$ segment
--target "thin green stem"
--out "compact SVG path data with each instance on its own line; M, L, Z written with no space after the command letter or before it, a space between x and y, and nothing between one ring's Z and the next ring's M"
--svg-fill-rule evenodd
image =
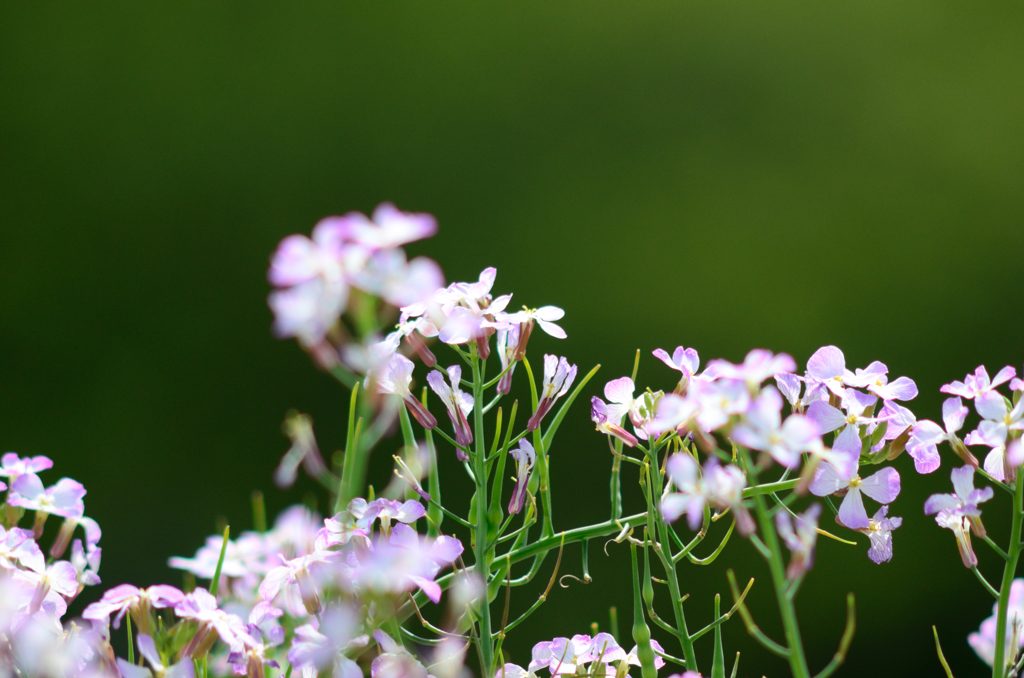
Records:
M754 511L758 520L763 543L770 555L766 558L770 569L780 615L785 633L788 656L793 678L809 678L810 675L802 644L793 601L787 594L788 584L783 567L784 562L774 524L765 501L764 494L753 494ZM743 448L738 448L745 465L748 479L753 485L757 485L756 473L748 452Z
M472 367L474 407L474 439L475 449L473 457L476 486L476 523L474 551L475 563L481 572L489 572L491 564L488 540L488 479L483 411L484 362L474 353L471 363ZM480 670L484 676L494 675L494 638L492 629L489 602L485 595L479 606L479 646L483 665Z
M985 578L980 572L976 566L970 569L978 579L985 589L997 600L1000 598L1000 594Z
M1006 675L1007 665L1013 661L1012 653L1008 658L1006 653L1007 619L1010 591L1016 571L1020 553L1021 545L1022 517L1024 517L1024 478L1018 476L1014 489L1011 533L1007 553L1007 558L998 599L995 647L993 667L993 678L1002 678Z

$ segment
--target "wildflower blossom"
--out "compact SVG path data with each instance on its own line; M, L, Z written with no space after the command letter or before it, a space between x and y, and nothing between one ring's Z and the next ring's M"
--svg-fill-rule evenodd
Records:
M694 380L688 391L688 398L692 398L697 406L695 420L700 429L707 432L712 432L726 425L732 416L744 414L750 406L750 390L744 381L722 377L713 381Z
M403 503L385 498L380 498L368 503L364 498L354 498L348 506L348 513L356 519L356 525L363 530L369 532L376 521L380 519L382 531L385 535L390 534L392 521L408 524L412 524L426 515L426 511L421 503L415 500L408 500Z
M433 580L441 568L451 565L462 553L463 547L460 541L452 537L442 536L435 539L420 538L413 529L400 523L393 527L390 537L377 541L372 550L364 553L349 552L344 560L337 564L337 576L339 585L348 590L370 596L384 596L397 595L419 588L435 603L440 600L441 587Z
M595 423L597 431L619 438L627 447L635 447L637 443L637 438L624 429L620 424L622 414L614 405L610 406L598 397L593 395L592 400L591 419ZM612 415L618 413L617 417Z
M268 303L275 316L274 331L279 338L295 337L307 348L322 342L330 328L345 310L349 295L349 285L342 265L340 245L330 222L324 220L314 228L311 238L303 235L291 235L282 240L272 257L268 277L271 284L278 288L269 295Z
M818 349L808 360L805 377L809 394L808 401L812 400L811 393L820 393L820 387L826 388L840 398L845 395L845 381L856 376L846 368L845 357L842 351L834 346L826 346Z
M704 376L711 379L733 379L745 382L749 390L754 391L760 388L762 382L781 373L790 373L796 370L796 364L792 357L786 354L775 355L770 351L763 349L754 349L748 353L742 364L736 365L721 359L711 361L705 371Z
M846 493L838 512L838 519L845 526L851 529L864 529L869 527L870 522L863 503L862 493L882 504L888 504L895 500L900 491L900 478L898 472L890 467L886 467L869 477L862 479L856 473L856 466L853 474L848 476L842 473L832 464L827 462L820 465L810 486L810 491L817 496L825 497L845 489Z
M519 442L519 447L508 452L517 461L516 482L508 507L508 511L511 516L520 513L525 502L530 475L536 459L536 453L532 445L524 439Z
M973 374L968 374L963 381L954 381L941 387L941 392L969 399L973 399L991 391L1000 385L1009 381L1017 375L1014 367L1006 366L997 373L994 379L990 379L986 369L983 365L977 368Z
M958 511L938 511L935 520L939 526L951 530L956 538L959 552L964 566L968 568L976 567L978 563L977 557L973 550L970 537L970 523L969 518Z
M692 348L687 349L682 346L678 346L670 357L664 349L658 348L653 351L653 355L660 360L670 368L681 373L680 380L675 390L678 394L685 391L691 378L697 371L701 363L696 349Z
M544 355L544 373L539 402L536 410L529 420L527 426L527 430L534 431L539 427L543 419L556 401L568 392L577 374L577 365L570 365L564 357L559 358L553 355Z
M1004 648L1012 648L1007 657L1009 663L1013 663L1016 654L1024 645L1024 635L1021 631L1024 626L1024 579L1014 579L1011 585L1008 599L1006 633ZM994 662L997 627L998 604L994 604L993 613L981 623L979 630L968 635L967 639L968 643L985 663L992 667Z
M800 376L790 373L781 373L774 376L779 390L790 405L792 411L796 413L801 413L806 409L801 398L804 380Z
M679 492L666 494L659 506L665 521L674 522L685 512L690 529L696 530L702 521L705 504L709 504L720 510L729 509L733 511L737 527L741 534L748 535L754 531L753 519L742 503L742 492L746 484L746 477L740 469L732 465L721 466L714 457L706 465L702 472L699 464L688 453L677 453L670 456L666 463L667 475Z
M391 358L380 374L376 375L377 388L381 393L392 394L401 397L409 411L424 428L431 429L435 427L437 423L436 419L410 391L410 387L414 365L411 360L400 354L395 353Z
M892 538L891 532L902 525L902 517L887 517L889 506L881 506L871 519L867 528L857 530L869 537L869 547L868 556L874 563L879 564L891 561L893 553Z
M518 348L520 334L519 326L516 325L506 330L498 330L496 336L496 349L503 374L500 378L496 389L497 393L506 395L511 391L512 378L517 362L516 355Z
M993 489L989 487L978 489L974 488L974 468L969 466L952 470L951 479L954 489L954 494L933 494L927 500L924 506L925 515L930 515L945 511L951 516L959 516L968 518L973 532L980 537L987 535L981 519L981 510L978 505L993 498Z
M447 409L449 418L454 428L456 442L463 447L469 447L473 441L473 435L466 418L471 412L474 406L473 397L461 390L460 386L462 370L458 364L446 368L450 384L445 382L444 373L436 370L431 372L426 378L431 388L443 401ZM460 460L465 461L468 457L463 450L458 449L457 453Z
M219 609L216 598L203 588L196 588L175 605L174 612L180 619L189 619L197 622L198 627L195 635L182 650L182 656L194 657L203 655L212 647L218 637L229 646L237 645L240 641L240 636L246 632L245 624L238 616Z
M17 477L25 473L32 473L37 474L45 470L52 468L53 462L45 456L41 456L21 458L15 453L5 453L0 460L0 477L7 477L12 484L17 478Z
M287 659L292 667L299 670L312 669L341 678L362 678L362 671L356 663L343 654L347 649L367 645L368 637L358 634L360 622L357 613L346 605L332 605L323 614L320 622L305 624L295 629L292 645L287 654Z
M816 542L818 521L821 511L820 504L815 503L802 513L791 517L789 511L779 511L776 515L775 521L778 534L791 552L791 556L787 571L787 578L792 581L797 579L810 570L813 564L814 552Z
M556 338L563 339L567 337L566 332L556 322L565 316L564 310L558 307L549 305L538 308L525 308L521 311L509 314L504 314L501 319L507 323L516 323L519 327L520 338L516 353L517 359L521 359L525 354L526 346L535 323L547 334Z
M788 468L796 468L800 464L801 453L808 449L812 442L820 438L819 427L812 421L801 414L791 414L783 423L781 417L782 397L774 387L768 385L751 403L743 422L732 429L730 437L738 444L767 453L779 463Z
M81 518L84 512L84 504L82 500L87 491L80 483L68 478L63 478L50 488L44 488L43 483L35 473L26 472L19 475L12 485L6 501L10 505L62 517Z
M179 604L184 598L185 594L175 587L167 585L155 585L144 589L128 584L122 584L106 591L100 600L87 606L82 614L83 618L106 623L110 621L110 616L114 615L112 622L114 629L119 628L122 618L130 611L144 634L148 632L150 616L153 609L172 608Z
M859 452L861 448L859 429L860 425L879 423L879 419L869 416L864 416L864 412L872 410L878 399L876 396L862 393L853 389L848 389L842 397L843 411L824 401L816 401L810 404L806 415L819 426L822 434L829 433L843 427L833 443L832 448Z

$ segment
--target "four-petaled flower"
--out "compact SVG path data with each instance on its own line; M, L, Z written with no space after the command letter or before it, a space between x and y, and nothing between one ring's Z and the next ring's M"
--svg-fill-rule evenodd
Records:
M994 379L990 379L985 367L982 365L976 368L974 374L968 374L963 381L954 381L941 387L941 392L969 399L973 399L990 391L1012 379L1017 375L1014 367L1006 366L997 373Z
M950 517L959 516L968 518L972 531L979 537L983 537L987 534L981 519L981 511L978 505L993 498L993 489L989 487L978 489L974 488L974 467L966 466L952 470L951 478L955 493L949 494L933 494L926 501L924 508L926 516L945 511Z
M414 363L403 355L395 353L380 373L375 374L378 390L382 393L400 396L410 412L425 429L433 429L437 424L436 419L410 391Z
M863 503L862 493L884 505L888 504L895 500L900 491L900 476L894 468L886 467L869 477L862 479L857 474L856 465L851 475L845 475L830 463L824 462L818 468L814 478L810 485L810 490L813 494L823 497L845 490L846 494L838 511L838 519L841 524L851 529L864 529L869 527L870 522Z
M881 506L871 519L868 526L858 531L868 536L870 544L868 554L869 558L877 564L888 562L892 559L893 552L891 532L902 525L902 517L887 517L889 506Z
M670 357L664 349L658 348L653 351L653 355L660 360L670 368L681 373L681 378L675 390L678 394L684 392L690 380L699 368L700 360L696 349L692 348L687 349L682 346L678 346Z

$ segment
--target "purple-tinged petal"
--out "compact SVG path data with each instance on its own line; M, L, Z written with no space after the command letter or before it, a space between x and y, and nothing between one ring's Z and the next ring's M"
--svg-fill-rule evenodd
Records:
M841 350L834 346L826 346L817 350L810 358L807 364L807 374L819 380L825 380L843 376L845 369L845 358Z
M815 472L815 476L809 486L811 493L822 497L830 495L849 485L849 478L843 478L829 462L824 462L819 465Z
M851 529L860 529L867 528L870 523L868 516L865 509L859 488L854 487L850 489L839 508L838 517L841 523L845 526Z
M604 390L605 397L609 402L619 404L632 403L635 386L631 378L627 377L624 377L610 381L606 384Z
M922 443L914 445L908 444L906 451L914 461L916 471L921 474L928 474L933 472L938 469L941 464L941 459L937 447L933 444Z
M900 477L895 468L886 467L869 477L862 480L860 488L867 496L882 504L889 504L896 499L900 491Z
M1005 366L994 377L991 382L990 388L994 389L998 386L1011 380L1016 376L1015 368L1011 366Z
M807 411L807 416L816 423L823 434L831 432L846 424L846 417L843 412L824 401L817 401L810 404Z
M951 479L955 495L959 497L961 500L966 501L967 497L974 491L974 468L970 466L966 466L959 468L954 468L951 472Z
M952 494L934 494L927 499L924 506L924 511L926 515L932 515L941 511L958 509L961 505L960 499L956 496Z
M975 406L977 411L984 419L999 421L1003 420L1007 415L1008 411L1004 397L996 391L992 390L984 393L975 399Z

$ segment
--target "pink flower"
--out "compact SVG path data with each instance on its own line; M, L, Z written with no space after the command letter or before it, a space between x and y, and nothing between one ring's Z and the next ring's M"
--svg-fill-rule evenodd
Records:
M744 420L731 431L730 436L734 441L749 448L765 452L779 463L788 468L796 468L800 464L801 453L809 449L813 443L820 438L819 427L812 421L801 414L791 414L783 423L781 419L782 397L773 386L766 386L750 405Z
M680 393L684 392L690 380L699 368L700 360L696 349L692 348L687 349L682 346L677 346L671 357L664 349L658 348L653 351L653 355L670 368L681 373L681 377L676 391Z
M218 637L229 646L236 647L240 644L240 637L247 632L245 624L238 616L219 609L216 599L206 589L198 588L185 596L175 607L174 612L179 618L194 620L199 624L196 634L182 650L182 656L194 657L204 655L213 645Z
M814 494L823 497L836 493L842 490L847 490L839 509L838 518L843 525L851 529L864 529L869 527L870 522L863 503L862 493L882 504L888 504L895 500L900 491L900 476L894 468L887 467L862 480L856 473L856 465L851 476L842 475L831 463L826 462L819 465L809 490Z
M106 591L100 601L93 603L86 607L82 614L82 618L107 623L111 615L115 615L112 627L119 628L122 619L127 612L131 611L141 627L145 625L149 618L152 610L174 607L182 601L185 595L177 588L167 585L155 585L145 589L139 588L129 584L122 584Z
M83 497L87 492L80 483L68 478L63 478L49 488L45 488L38 476L31 472L26 472L19 475L12 485L6 501L11 505L48 514L71 518L83 517L84 509Z
M962 382L956 380L939 388L941 392L969 399L973 399L990 391L998 386L1011 380L1017 375L1014 367L1006 366L997 373L994 379L990 379L986 369L983 365L976 368L974 374L968 374Z

